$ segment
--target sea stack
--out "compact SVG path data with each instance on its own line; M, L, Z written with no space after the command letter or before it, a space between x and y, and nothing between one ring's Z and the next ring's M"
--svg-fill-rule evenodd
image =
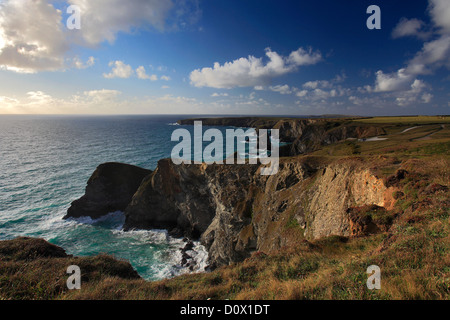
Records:
M95 219L111 212L120 211L124 211L145 177L152 173L152 171L128 164L109 162L98 166L88 181L84 195L80 199L73 201L64 218L88 216Z

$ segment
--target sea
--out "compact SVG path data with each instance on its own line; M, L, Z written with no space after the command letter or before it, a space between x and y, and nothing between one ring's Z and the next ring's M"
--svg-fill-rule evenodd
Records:
M79 256L89 256L105 253L127 260L144 279L157 280L168 278L189 272L202 272L207 264L207 251L199 242L195 242L193 250L189 252L197 264L193 271L181 265L182 255L180 250L184 245L183 239L170 237L166 230L145 230L123 231L124 217L123 212L113 212L99 219L84 218L63 220L64 215L72 202L84 194L87 181L98 165L105 162L122 162L154 170L159 159L170 157L172 148L178 143L170 141L172 133L176 128L183 127L193 132L193 126L176 126L176 120L202 116L199 115L73 116L15 115L0 115L0 240L7 240L21 236L42 238L65 249L67 253Z

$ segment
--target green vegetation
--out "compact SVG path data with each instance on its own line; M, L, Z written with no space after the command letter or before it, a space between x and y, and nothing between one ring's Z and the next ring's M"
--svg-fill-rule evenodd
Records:
M356 119L353 121L363 122L363 123L386 124L417 124L450 123L450 118L449 114L444 116L405 116L383 117L375 117Z

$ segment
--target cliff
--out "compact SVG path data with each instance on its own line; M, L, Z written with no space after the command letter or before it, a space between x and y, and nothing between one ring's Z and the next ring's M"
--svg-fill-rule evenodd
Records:
M71 204L66 217L90 216L95 218L112 211L121 210L125 212L125 230L137 229L166 228L175 236L185 236L201 240L208 250L212 265L221 265L243 260L256 251L273 252L290 243L305 239L309 240L331 235L347 236L379 229L367 226L372 222L357 216L352 208L375 205L381 208L390 208L392 200L393 187L388 187L366 167L357 161L337 162L324 162L317 158L305 156L299 157L281 158L279 172L273 176L261 176L259 165L176 165L169 159L160 160L154 172L125 164L109 163L100 165L89 180L85 195ZM207 124L250 126L258 128L269 127L280 129L280 138L291 143L284 152L288 155L310 152L329 144L349 138L359 138L384 133L384 128L341 120L311 119L213 118L204 120ZM285 226L297 226L294 232ZM188 123L193 119L179 122Z
M259 129L279 129L279 137L281 142L289 143L289 145L281 147L280 151L280 156L293 156L310 152L317 150L324 146L348 139L360 139L387 134L382 126L353 121L353 119L347 119L301 118L297 119L289 118L267 117L230 117L228 118L200 118L180 120L177 123L181 125L193 125L195 121L202 121L202 125L207 126L220 126L245 127Z
M130 202L132 197L140 185L144 177L150 174L152 171L130 165L118 163L105 163L98 166L88 181L84 195L80 199L73 201L64 218L75 217L88 216L94 219L114 211L123 211Z
M174 235L200 239L208 250L211 264L217 266L244 260L256 251L274 252L285 246L305 239L310 240L332 235L344 236L359 235L372 231L386 229L387 225L375 226L373 222L361 217L361 208L373 206L387 210L392 208L394 201L392 194L396 191L395 186L388 186L360 161L354 160L325 162L318 158L305 156L301 158L287 158L281 160L278 174L271 176L260 175L260 165L174 165L170 159L160 160L156 169L145 177L136 189L131 198L132 189L128 194L128 204L121 203L126 218L124 228L128 230L135 229L166 228ZM119 183L116 187L103 188L92 206L93 187L100 185L99 177L111 181L118 181L113 176L136 169L123 164L114 164L115 171L105 170L111 163L99 167L88 182L87 193L70 208L68 212L87 213L96 216L101 212L107 213L111 210L120 210L118 205L111 206L109 200L103 203L99 200L113 198L107 191L119 192L122 188ZM127 181L132 176L122 176L121 182Z
M219 265L240 261L250 256L254 251L274 252L292 242L297 242L303 239L312 240L331 235L346 236L362 234L370 221L360 221L357 216L351 214L352 209L373 205L388 210L392 208L394 201L392 194L396 189L392 186L388 188L384 182L358 161L348 161L324 164L313 157L306 157L299 159L282 159L278 175L262 176L258 165L174 165L170 159L161 160L156 170L148 177L142 183L125 212L126 216L125 229L138 228L163 227L178 231L174 233L199 238L208 250L212 264ZM297 233L289 234L289 224L296 225ZM361 231L356 228L359 224Z

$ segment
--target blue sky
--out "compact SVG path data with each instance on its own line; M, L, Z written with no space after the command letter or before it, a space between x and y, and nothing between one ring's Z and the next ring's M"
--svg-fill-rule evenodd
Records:
M2 0L0 6L0 113L102 114L240 114L297 115L340 114L369 115L450 114L450 0L409 1L393 0L250 1L218 0L66 0ZM381 29L369 30L366 25L368 5L377 5L381 11ZM70 4L80 7L81 29L69 30L65 24L69 16L65 11Z

